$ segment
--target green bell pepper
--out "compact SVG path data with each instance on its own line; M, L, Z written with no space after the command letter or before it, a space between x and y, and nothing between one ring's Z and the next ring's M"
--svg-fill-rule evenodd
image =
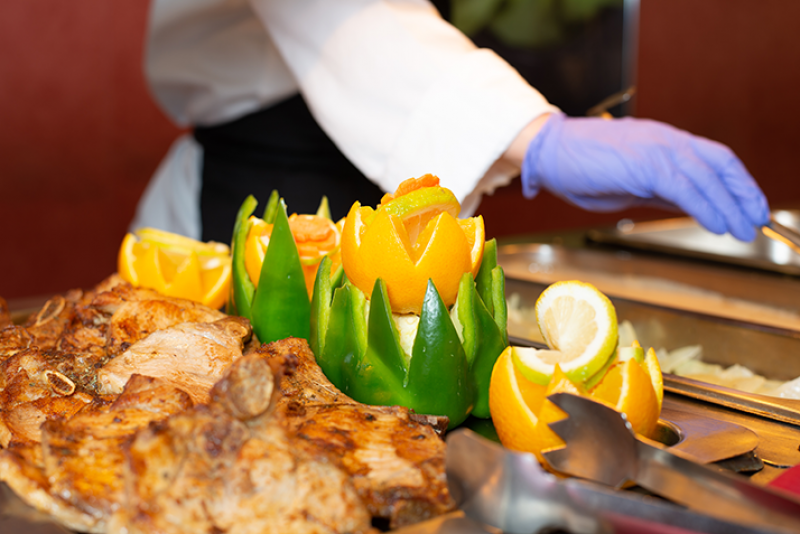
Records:
M310 339L310 304L297 248L289 226L285 208L276 191L273 191L264 213L263 221L274 224L261 270L259 285L255 287L245 268L245 244L252 225L249 219L258 202L250 195L243 203L237 215L232 243L233 254L232 263L232 300L229 305L229 312L248 318L259 341L265 343L292 336Z
M419 413L448 416L450 429L461 424L469 414L484 418L489 417L488 392L492 369L497 358L508 344L505 328L506 314L503 273L496 260L496 245L493 239L486 244L482 267L476 280L467 272L462 278L456 303L449 312L444 305L433 283L429 281L410 355L405 353L383 281L377 279L368 303L365 295L343 276L330 277L330 260L324 259L318 271L312 301L311 324L311 346L324 373L337 387L357 401L369 404L406 406Z

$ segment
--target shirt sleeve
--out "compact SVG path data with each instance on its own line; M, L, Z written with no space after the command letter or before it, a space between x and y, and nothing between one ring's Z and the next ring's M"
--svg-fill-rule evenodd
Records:
M482 195L511 180L520 170L497 161L513 140L531 120L543 113L557 111L509 65L492 51L477 48L467 37L443 20L432 5L423 0L250 0L253 7L296 80L314 116L338 147L362 172L386 191L393 191L402 180L427 173L437 174L445 187L452 189L462 203L462 214L473 211Z

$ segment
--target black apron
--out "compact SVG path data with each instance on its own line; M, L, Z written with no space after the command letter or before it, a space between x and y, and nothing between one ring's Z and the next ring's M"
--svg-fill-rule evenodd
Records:
M338 149L313 118L301 96L297 95L271 107L219 126L194 128L194 136L203 148L201 201L202 239L230 243L236 214L246 197L251 194L260 202L254 214L260 218L272 191L276 189L286 202L289 213L315 213L323 195L328 197L333 218L337 220L345 215L356 200L365 205L377 206L383 193L377 186L366 178Z

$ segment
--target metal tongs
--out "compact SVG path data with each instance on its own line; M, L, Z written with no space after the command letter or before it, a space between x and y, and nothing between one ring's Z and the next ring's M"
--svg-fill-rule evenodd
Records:
M781 242L787 245L795 252L800 253L800 233L793 229L778 222L772 214L769 223L762 227L762 233L770 238Z
M657 495L696 511L724 520L754 527L800 532L800 501L790 493L753 484L744 477L693 462L676 450L672 452L659 443L635 435L624 415L604 405L587 398L559 392L548 398L568 414L567 418L549 425L566 443L566 447L545 452L543 457L557 471L617 488L633 483Z

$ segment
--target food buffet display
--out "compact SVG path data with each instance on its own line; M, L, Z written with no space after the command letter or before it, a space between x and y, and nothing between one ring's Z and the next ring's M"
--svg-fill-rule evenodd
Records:
M0 478L26 503L70 530L95 533L196 532L364 532L416 528L418 532L446 532L445 521L469 510L459 484L466 483L448 450L494 439L506 452L484 449L485 458L518 453L533 460L554 488L565 475L547 461L548 452L566 447L558 423L571 417L558 400L571 395L604 407L638 438L700 464L735 459L729 470L759 472L756 433L780 432L762 427L753 431L708 409L683 405L665 396L671 377L663 375L654 344L627 336L617 300L583 279L568 278L543 285L533 299L507 307L507 289L530 283L509 275L509 251L485 239L483 218L458 219L459 203L434 175L408 180L374 208L356 203L342 221L331 220L324 198L317 214L292 214L275 191L258 218L256 198L246 199L233 223L232 245L199 242L150 228L126 236L120 248L118 272L94 287L55 296L40 309L17 322L0 306ZM670 513L671 503L657 521L723 532L731 521L699 511ZM591 485L584 491L613 500L633 517L651 509L626 490L603 490ZM514 323L526 304L535 319L541 343L514 337ZM764 492L785 508L795 505L793 498ZM722 444L737 435L739 447Z

